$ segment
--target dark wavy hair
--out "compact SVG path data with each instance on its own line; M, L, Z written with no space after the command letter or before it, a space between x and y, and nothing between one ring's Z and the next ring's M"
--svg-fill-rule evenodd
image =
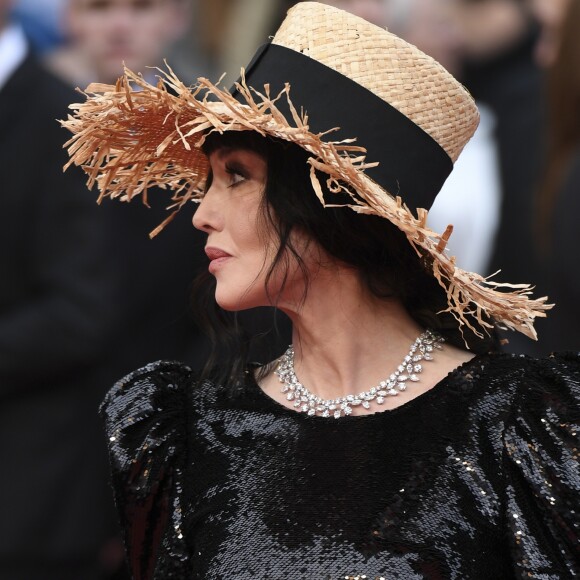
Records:
M305 299L308 289L308 271L292 239L292 232L300 231L338 261L356 268L368 290L379 299L398 299L420 326L438 331L451 344L479 353L495 350L497 346L494 336L490 337L481 329L484 338L480 338L466 328L461 332L455 317L446 311L448 306L446 293L431 273L431 265L428 259L417 254L401 230L385 219L378 216L359 214L345 207L323 207L313 190L310 178L309 154L297 145L248 131L233 131L223 134L209 134L203 149L206 156L223 149L248 149L262 156L267 161L267 177L261 207L261 227L273 233L278 242L276 255L267 272L266 286L274 273L282 273L282 286L285 282L290 262L294 261L303 272L306 282ZM215 279L205 271L195 283L194 308L199 325L206 330L214 346L213 354L206 366L206 372L218 362L227 381L241 376L247 365L252 339L244 333L237 314L223 311L214 301ZM339 204L347 199L325 189L325 177L319 175L326 201ZM208 189L212 178L210 173L207 184ZM272 304L276 306L276 297L272 296Z

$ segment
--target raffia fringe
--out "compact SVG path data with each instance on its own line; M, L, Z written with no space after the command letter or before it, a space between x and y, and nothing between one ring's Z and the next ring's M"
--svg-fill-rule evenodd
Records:
M91 84L84 93L86 102L70 105L74 113L61 123L74 134L67 144L70 160L65 169L72 164L80 165L87 174L89 188L96 183L100 192L99 203L104 197L119 198L126 202L141 194L143 203L148 204L147 188L155 186L171 191L170 215L150 234L153 238L188 200L199 200L203 192L209 163L200 149L208 132L242 131L249 130L296 143L312 155L309 161L313 189L323 205L331 205L324 200L317 172L327 174L327 185L331 192L346 192L353 201L346 206L357 212L377 215L387 219L401 229L419 255L428 254L432 259L433 274L447 294L449 310L458 322L480 335L479 328L492 329L486 315L505 328L516 330L536 340L535 317L544 317L551 306L545 297L532 299L530 285L500 283L456 267L455 260L444 251L452 228L440 235L426 226L427 210L419 209L416 217L399 197L390 195L363 172L376 164L365 162L365 149L354 144L356 140L328 141L328 133L314 134L309 131L307 115L296 110L291 103L289 85L272 98L267 84L262 93L247 87L243 78L237 87L243 98L243 103L203 77L193 89L184 85L168 66L168 71L162 71L157 85L152 85L128 69L116 85ZM284 97L289 104L293 126L276 107L276 101Z

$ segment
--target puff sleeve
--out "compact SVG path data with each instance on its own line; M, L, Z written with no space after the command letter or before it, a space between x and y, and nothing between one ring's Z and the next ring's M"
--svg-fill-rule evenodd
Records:
M183 499L182 481L187 452L188 388L192 380L190 368L178 363L168 362L156 362L136 371L117 383L107 395L101 406L100 412L105 424L109 445L113 486L121 525L124 531L129 569L135 580L147 580L153 578L186 578L189 565L189 559L182 531Z
M541 360L531 361L525 371L504 429L504 465L506 481L505 515L516 578L558 580L580 576L580 474L579 463L580 441L580 359L576 354L554 356Z

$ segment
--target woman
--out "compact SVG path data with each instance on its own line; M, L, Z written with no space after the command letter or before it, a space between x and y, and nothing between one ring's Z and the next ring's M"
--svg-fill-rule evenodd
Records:
M554 18L543 26L559 24L551 28L553 41L555 45L554 58L546 72L547 80L547 144L543 176L536 198L535 222L541 268L545 284L557 306L547 321L542 323L542 340L549 349L571 350L580 348L580 339L577 329L580 322L580 309L577 299L580 288L580 272L570 264L576 264L580 258L578 247L579 236L576 217L580 208L578 189L580 185L580 40L578 33L580 22L580 1L560 2L559 11L555 10L558 4L550 5ZM539 6L548 3L538 1Z
M245 341L236 338L237 350L216 370L211 363L201 376L180 363L158 362L137 371L113 387L102 407L110 439L115 489L133 575L137 578L561 578L578 572L577 468L578 360L575 356L540 361L491 353L494 322L533 335L533 319L548 309L544 299L530 300L525 285L504 293L478 275L458 270L444 250L451 228L441 237L425 227L426 211L477 123L477 112L469 95L441 66L392 34L334 8L306 1L293 8L271 43L259 51L232 96L202 79L191 93L170 72L163 86L151 87L131 73L117 87L89 86L90 98L66 124L75 134L69 151L106 195L134 197L154 183L174 188L177 210L188 198L199 198L193 224L208 235L206 250L217 310L197 301L219 339L235 336L235 325L226 312L273 304L288 314L293 323L293 345L278 359L260 369L247 362Z

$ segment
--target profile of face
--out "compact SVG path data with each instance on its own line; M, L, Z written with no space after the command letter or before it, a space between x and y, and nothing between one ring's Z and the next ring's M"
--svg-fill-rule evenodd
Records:
M148 66L158 65L166 55L167 46L183 32L185 27L180 0L70 0L68 15L68 27L76 47L81 50L95 69L101 82L114 82L122 73L123 61L131 69L145 74Z
M193 217L193 225L208 235L205 251L210 260L209 271L216 279L216 303L225 310L236 311L271 305L274 300L279 307L297 303L304 292L304 278L296 265L274 270L273 274L268 280L268 274L278 249L278 240L264 215L263 206L264 191L267 180L267 161L253 150L221 148L210 154L209 159L211 170L208 188ZM311 244L301 243L297 235L293 237L293 246L305 249Z

